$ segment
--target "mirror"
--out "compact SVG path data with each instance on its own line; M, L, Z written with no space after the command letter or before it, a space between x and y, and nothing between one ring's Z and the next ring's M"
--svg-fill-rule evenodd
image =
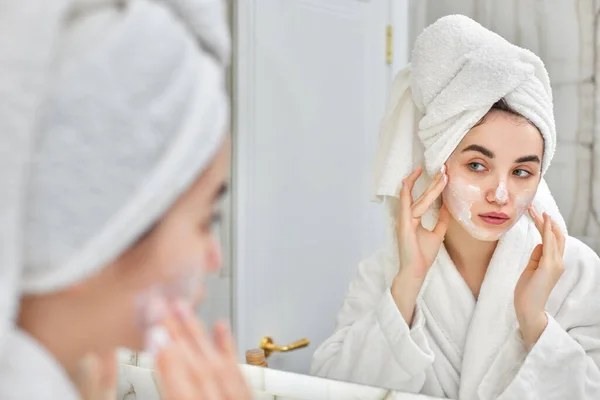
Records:
M404 367L405 377L391 365L395 350L389 343L399 344L408 333L395 329L390 314L375 301L346 298L360 263L388 244L385 207L372 201L372 173L380 123L394 76L407 63L415 38L424 28L442 16L457 13L466 14L516 44L530 49L544 60L551 79L559 147L546 180L567 223L569 233L598 252L600 225L594 213L600 205L594 195L600 186L594 169L595 139L596 50L593 42L598 30L592 2L565 1L558 4L518 1L513 4L465 1L330 0L326 2L303 0L265 0L258 2L230 2L235 49L232 76L234 150L231 195L227 202L222 235L226 266L208 281L208 294L199 315L208 323L223 317L231 319L242 363L248 350L265 349L268 368L414 392L421 386L406 368L419 368L417 355ZM420 338L446 334L452 337L447 343L435 343L429 350L437 360L442 352L449 365L436 367L434 377L422 375L427 391L455 399L461 372L456 365L470 371L474 380L483 379L474 368L487 355L476 351L508 351L516 349L505 337L491 337L488 346L466 347L469 343L483 339L458 327L462 313L474 312L462 308L439 316L426 309L423 316L431 327ZM363 316L336 331L336 325L346 323L338 318L342 305ZM327 342L319 351L333 354L311 370L315 350ZM483 289L480 300L493 303L494 297ZM492 313L480 320L492 322L505 315ZM560 304L548 303L549 312L559 313ZM386 333L374 326L388 323L393 328ZM352 323L364 323L363 329L352 329ZM507 314L512 308L490 308ZM397 373L387 377L386 368ZM447 370L441 379L439 370Z

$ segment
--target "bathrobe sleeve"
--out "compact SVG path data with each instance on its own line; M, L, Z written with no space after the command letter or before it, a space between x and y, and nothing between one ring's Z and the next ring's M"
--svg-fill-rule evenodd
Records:
M499 400L516 399L574 399L583 400L600 399L600 260L596 254L584 244L573 238L568 238L565 256L565 272L552 294L564 299L554 317L548 313L548 325L525 359L516 376L499 398Z
M324 377L416 393L420 391L425 381L425 370L433 363L434 357L424 334L424 326L425 320L419 307L417 307L413 324L410 328L404 320L391 295L390 287L386 284L385 273L386 268L398 268L391 265L390 259L383 250L359 264L358 275L351 284L341 309L338 314L335 333L322 344L315 352L310 373Z

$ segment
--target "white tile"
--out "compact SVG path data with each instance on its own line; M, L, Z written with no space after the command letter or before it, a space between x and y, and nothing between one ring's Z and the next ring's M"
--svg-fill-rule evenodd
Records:
M117 359L119 364L132 365L134 366L137 365L137 353L133 351L126 349L118 349L117 352Z
M383 400L389 392L389 390L385 389L359 385L347 382L329 380L328 383L328 400Z
M160 399L153 371L143 368L125 365L119 365L118 386L118 399L129 400L160 400Z
M261 367L244 364L239 364L240 368L248 384L253 390L260 391L265 391L264 372L265 368Z
M153 369L155 368L154 359L152 355L146 352L138 352L137 359L137 366L148 369Z
M264 372L265 382L265 391L276 395L278 400L281 397L290 397L296 399L327 400L327 380L310 376L297 374L265 368Z

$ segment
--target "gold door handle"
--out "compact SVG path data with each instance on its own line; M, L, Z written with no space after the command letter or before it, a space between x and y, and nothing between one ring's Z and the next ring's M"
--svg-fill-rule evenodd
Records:
M269 357L272 352L287 352L306 347L310 344L309 340L305 338L292 343L285 346L276 345L271 337L266 336L261 339L260 348L264 350L265 354L265 357Z

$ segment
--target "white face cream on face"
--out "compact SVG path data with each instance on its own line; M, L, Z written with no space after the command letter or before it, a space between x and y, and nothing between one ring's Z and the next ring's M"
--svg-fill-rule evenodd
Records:
M480 240L494 240L497 235L475 224L472 218L472 208L474 204L484 200L483 192L480 187L468 183L459 178L451 178L443 192L443 200L451 215L474 237Z
M136 321L139 328L143 333L145 337L145 341L144 350L154 356L159 350L170 342L170 337L165 328L160 325L167 315L170 304L179 300L192 305L202 287L204 282L204 274L200 268L194 268L189 272L181 274L176 280L168 284L163 284L150 287L141 293L136 300Z
M459 177L449 178L449 182L443 193L443 200L452 216L457 221L475 238L484 241L489 241L498 240L512 225L500 230L489 228L477 224L473 221L477 216L473 214L472 209L475 204L484 204L488 201L485 197L485 192L481 187L467 182ZM516 213L513 224L519 219L533 200L535 193L535 189L527 189L514 196L514 207ZM505 204L509 202L511 198L505 180L501 180L498 185L494 193L494 199L497 204Z
M515 196L515 207L517 211L517 219L523 214L532 202L537 191L532 189L528 189Z
M506 182L503 180L501 180L495 192L495 200L500 204L508 202L509 197L508 196L508 191L506 186Z

